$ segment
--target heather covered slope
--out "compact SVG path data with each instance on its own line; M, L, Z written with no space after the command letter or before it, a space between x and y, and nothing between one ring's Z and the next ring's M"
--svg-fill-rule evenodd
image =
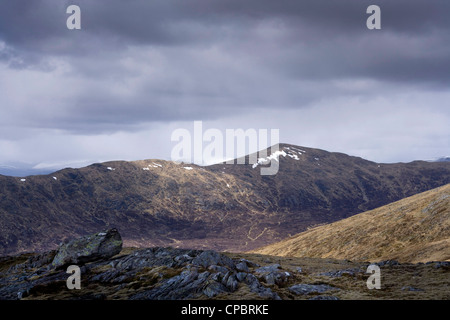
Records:
M263 254L298 257L328 258L373 261L392 259L411 263L450 260L450 184L371 210L334 223L314 228L282 241L254 251Z

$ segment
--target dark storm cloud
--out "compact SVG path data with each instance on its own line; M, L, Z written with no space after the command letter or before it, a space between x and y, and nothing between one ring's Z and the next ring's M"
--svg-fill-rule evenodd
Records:
M213 1L209 0L119 1L93 1L7 0L0 3L0 37L9 47L9 53L1 53L0 57L11 60L14 66L36 65L49 55L66 55L91 56L103 51L114 50L119 52L130 45L179 46L193 47L197 45L212 46L229 40L233 44L228 48L230 54L255 54L246 48L246 42L265 50L256 53L277 67L285 63L289 69L307 77L325 77L366 76L395 81L426 80L448 81L450 76L445 67L449 65L450 21L447 14L450 10L450 2L444 0L424 1L397 0L393 1L382 0L376 2L382 9L382 21L383 29L381 34L370 33L365 27L365 10L373 1L340 0L314 1L279 1L265 0L243 1L231 0ZM72 33L64 28L66 19L65 8L70 4L78 4L82 9L83 33ZM274 21L273 28L280 27L282 32L275 38L253 33L264 21ZM401 41L410 37L423 37L424 43L415 46ZM303 49L309 56L294 55Z
M395 1L385 0L372 1L364 0L310 0L304 1L292 0L288 1L254 0L243 1L237 0L155 0L151 1L139 0L125 1L121 0L95 1L86 0L70 1L37 0L33 1L23 0L8 0L0 2L1 13L0 34L9 41L17 43L33 42L67 34L58 26L65 25L65 8L71 4L78 4L83 10L83 22L89 31L97 33L110 33L140 42L157 43L186 42L185 35L192 35L189 29L177 30L171 27L178 22L190 22L208 27L223 24L241 26L260 20L278 18L294 24L297 22L311 26L311 30L319 28L329 30L332 34L358 32L360 24L366 21L365 9L371 4L376 4L383 8L383 25L395 32L411 33L415 35L419 32L427 32L431 29L449 30L448 13L450 6L447 0L399 0ZM187 40L194 40L188 36Z
M19 103L12 98L4 108L12 108L24 124L35 127L62 129L75 132L102 132L119 129L130 130L135 125L143 122L197 119L212 119L246 110L301 108L325 96L342 95L348 92L334 88L331 81L367 79L411 87L427 85L434 88L445 88L450 82L450 34L450 1L406 1L329 0L325 1L221 0L99 1L7 0L0 3L0 61L7 63L9 70L35 70L56 76L50 88L34 92L35 83L28 76L24 85L35 97ZM374 2L382 8L382 31L369 31L366 27L366 7ZM68 31L65 26L67 15L64 10L71 4L80 5L82 12L82 31Z

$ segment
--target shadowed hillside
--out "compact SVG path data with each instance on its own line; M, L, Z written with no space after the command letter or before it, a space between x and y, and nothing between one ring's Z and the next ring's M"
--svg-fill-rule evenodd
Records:
M64 169L49 175L30 176L21 178L0 176L0 254L5 254L53 249L64 239L85 235L100 229L115 227L120 229L126 246L166 246L227 251L248 251L280 240L305 230L313 225L333 222L445 184L450 183L450 163L417 161L410 163L380 164L340 153L282 144L275 162L279 160L279 172L272 176L261 176L260 171L262 164L220 164L204 167L159 160L119 161L95 164L79 169Z

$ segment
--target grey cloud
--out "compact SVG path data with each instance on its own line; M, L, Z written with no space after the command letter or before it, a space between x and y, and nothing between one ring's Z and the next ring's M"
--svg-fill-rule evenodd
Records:
M251 118L276 110L280 118L273 117L274 122L281 121L284 111L306 110L326 99L334 109L336 100L349 99L371 100L380 95L392 98L398 93L447 90L450 80L450 2L445 0L376 0L382 11L382 30L370 31L366 28L366 9L374 1L364 0L314 0L302 1L244 0L164 0L102 1L6 0L0 2L0 122L3 127L1 138L11 141L16 137L22 138L29 127L44 131L55 129L76 135L95 135L120 131L137 132L150 123L167 123L172 121L219 120L229 116ZM70 31L65 27L67 15L64 10L70 4L78 4L82 10L82 31ZM433 99L436 112L446 114L448 106Z
M364 10L373 2L366 0L359 1L349 0L288 1L254 0L243 1L233 0L212 1L208 0L192 0L122 1L118 0L102 1L79 0L74 3L81 6L84 31L97 35L99 42L108 38L120 38L126 43L157 44L161 45L180 44L189 44L206 41L211 43L219 34L215 30L226 31L226 26L231 26L243 33L260 21L278 19L290 25L294 34L302 29L325 38L367 32L364 27L367 16ZM74 1L64 1L38 0L34 1L17 0L0 3L0 36L10 43L22 45L29 48L37 48L39 44L46 44L48 39L52 40L69 36L65 26L65 8ZM433 0L427 1L425 6L423 0L400 0L394 1L380 0L376 3L382 7L383 26L389 30L417 35L418 31L427 33L433 30L449 31L450 25L447 14L450 8L448 1ZM16 19L20 16L20 24Z
M272 63L271 72L282 72L285 68L304 77L320 78L364 76L396 81L418 81L449 80L450 73L446 72L449 62L450 23L446 13L450 11L450 3L446 1L408 1L404 0L394 1L381 0L376 3L381 6L383 31L371 32L365 28L366 8L372 2L351 0L335 1L239 1L235 0L219 1L202 0L126 1L113 0L108 2L80 0L76 2L82 9L83 32L70 32L65 27L65 7L73 2L41 0L31 1L3 1L0 5L0 36L11 49L8 53L2 53L3 57L10 59L12 68L40 65L45 70L47 56L74 56L89 57L94 63L112 51L124 55L129 46L180 47L180 54L175 59L183 59L183 49L199 46L218 46L231 55L257 55L262 64ZM425 41L424 46L403 46L403 40L413 37L433 37L436 41ZM261 26L270 21L278 33L273 36L257 31ZM287 66L277 71L279 64ZM19 16L21 23L16 23Z

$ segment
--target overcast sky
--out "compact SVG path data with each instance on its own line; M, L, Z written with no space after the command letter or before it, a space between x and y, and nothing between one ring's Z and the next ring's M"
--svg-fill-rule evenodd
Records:
M279 129L281 142L342 152L379 162L404 162L450 155L450 0L424 0L369 1L359 0L299 0L285 1L263 0L110 0L106 1L0 0L0 164L27 163L36 168L59 168L109 160L168 159L175 144L171 140L171 133L178 128L192 129L194 120L202 120L204 129ZM368 30L366 7L375 3L381 7L381 30ZM71 3L81 7L81 30L68 30L66 9Z

